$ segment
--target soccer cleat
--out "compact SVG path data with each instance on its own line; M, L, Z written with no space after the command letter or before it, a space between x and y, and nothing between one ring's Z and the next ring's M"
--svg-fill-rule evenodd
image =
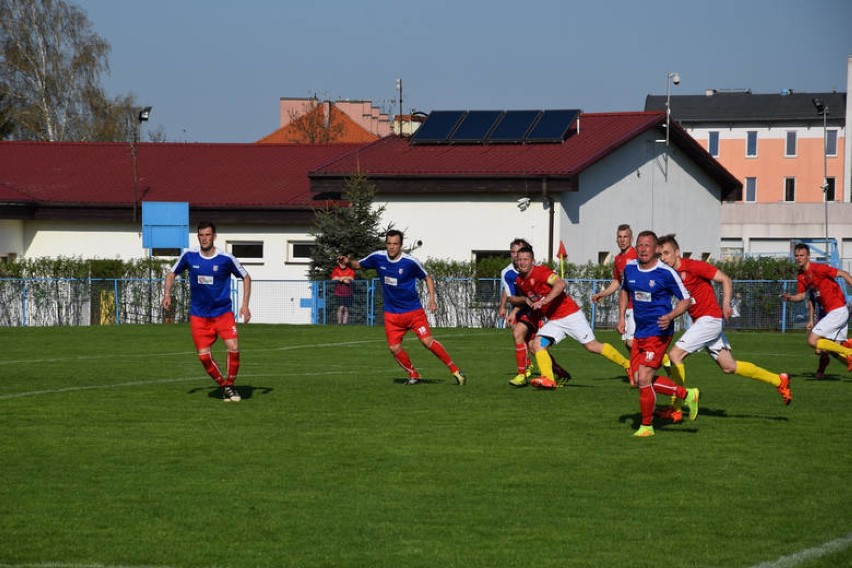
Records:
M852 340L846 340L840 343L844 347L848 348L852 348Z
M571 374L566 371L564 375L560 377L558 382L560 387L568 386L567 385L567 384L572 378Z
M531 376L533 372L533 366L532 364L528 364L524 372L525 377L527 378L531 377Z
M699 404L700 392L698 388L687 389L687 395L684 401L689 407L689 417L690 421L694 421L697 418L699 410Z
M520 373L508 382L509 384L515 387L522 387L528 385L527 376L525 373Z
M552 365L554 373L555 379L565 379L566 381L571 379L570 373L563 368L554 361L553 361Z
M785 405L789 405L792 400L792 396L790 386L790 379L788 373L781 373L779 376L781 380L780 385L776 388L779 393L782 397L783 401Z
M640 425L639 429L634 432L633 437L650 437L655 435L655 432L653 426L647 425Z
M847 365L847 370L851 372L852 372L852 354L848 355L847 355L846 359Z
M223 401L228 402L237 402L241 401L241 397L237 391L231 386L224 386L223 389Z
M670 420L673 424L677 424L682 422L683 418L682 410L675 408L671 406L667 406L655 411L655 416L663 420Z
M462 386L466 384L466 376L460 371L462 370L459 370L452 374L455 380L458 385Z
M417 385L421 383L422 379L419 377L411 377L403 384L408 385Z
M543 389L548 390L556 389L558 385L554 380L546 377L538 377L533 379L530 384L535 388L539 388Z

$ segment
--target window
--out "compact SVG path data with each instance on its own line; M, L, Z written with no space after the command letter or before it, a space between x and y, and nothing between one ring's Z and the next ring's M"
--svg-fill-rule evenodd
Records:
M795 178L785 178L784 185L784 202L795 202Z
M787 131L786 134L785 157L795 157L797 154L797 135L796 131Z
M599 251L598 254L598 264L605 264L609 263L610 259L610 252L608 251Z
M747 134L746 157L757 157L757 131L748 131Z
M151 251L151 255L155 257L176 257L180 256L182 252L180 248L153 248Z
M745 181L745 202L756 202L756 177L747 177Z
M227 241L227 250L242 263L257 264L263 262L263 241Z
M311 260L311 256L314 248L315 248L315 242L311 241L287 241L287 263L296 264L309 264Z
M835 178L831 177L825 179L826 183L825 198L826 201L832 202L836 200L835 193Z
M837 146L838 130L829 130L826 132L826 136L825 151L827 156L837 156Z
M708 252L702 252L701 255L701 260L707 262L709 261L712 255Z
M712 157L719 157L719 131L710 131L709 134L708 147L708 151Z

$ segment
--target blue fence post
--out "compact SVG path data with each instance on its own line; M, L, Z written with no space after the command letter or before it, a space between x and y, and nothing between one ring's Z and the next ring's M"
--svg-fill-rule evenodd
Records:
M787 321L787 306L788 302L782 300L781 329L781 333L786 333ZM782 281L782 292L787 292L787 283Z
M311 284L311 321L313 325L319 324L319 281L312 281Z
M26 308L27 304L26 302L27 290L27 281L25 280L23 284L21 301L22 317L21 326L26 328L27 324L27 312Z
M375 290L377 279L374 278L369 281L368 285L367 294L367 322L369 326L375 326Z

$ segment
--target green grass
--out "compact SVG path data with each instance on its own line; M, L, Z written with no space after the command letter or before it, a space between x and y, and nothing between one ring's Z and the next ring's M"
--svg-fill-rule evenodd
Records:
M238 383L244 402L223 403L195 357L186 325L0 329L0 431L4 435L0 476L0 565L213 566L750 566L800 552L852 533L852 376L833 361L828 380L812 380L816 361L801 334L731 333L735 356L793 376L793 405L785 408L771 386L720 372L704 353L687 359L688 382L702 388L702 411L696 423L658 427L655 438L632 439L638 420L638 397L613 365L569 340L555 347L555 356L575 376L570 386L550 393L508 387L515 366L508 330L433 330L468 376L469 385L458 388L444 367L413 340L406 341L412 358L430 381L417 387L401 386L403 374L388 354L381 328L248 325L241 328L242 366ZM850 565L852 553L849 548L800 565L808 567ZM624 351L613 332L598 335Z

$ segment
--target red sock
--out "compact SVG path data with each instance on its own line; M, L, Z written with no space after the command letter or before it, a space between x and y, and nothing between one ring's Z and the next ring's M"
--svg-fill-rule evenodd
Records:
M686 390L683 386L678 385L666 377L660 376L654 376L653 383L654 391L661 394L671 396L673 395L681 399L685 399L687 395Z
M227 358L227 379L226 386L232 386L234 383L240 367L240 355L239 351L228 351Z
M209 376L221 386L225 386L225 381L218 366L214 360L213 361L212 353L208 352L206 353L199 353L198 357Z
M433 340L429 348L427 348L440 359L449 369L451 373L456 373L459 369L457 365L455 365L448 353L439 341Z
M407 372L410 378L418 378L419 374L414 367L407 353L403 348L397 353L393 355L398 364Z
M656 404L656 396L652 384L644 387L639 386L639 395L640 409L642 416L642 425L649 426L653 425L653 415Z
M528 365L528 356L527 345L524 343L520 344L515 344L515 353L518 370L519 374L524 374Z

